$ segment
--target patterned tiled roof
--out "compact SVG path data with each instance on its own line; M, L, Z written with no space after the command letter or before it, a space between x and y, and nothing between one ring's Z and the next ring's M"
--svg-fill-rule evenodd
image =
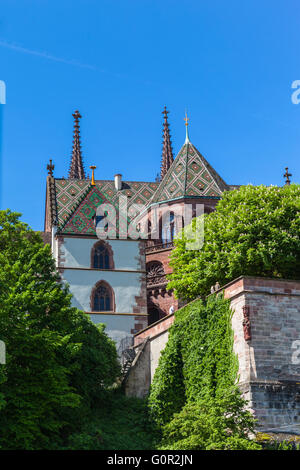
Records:
M158 202L170 200L182 197L220 197L225 190L229 189L227 185L224 181L201 154L190 142L184 144L170 168L160 184L151 202Z
M90 192L91 186L90 180L68 179L54 179L56 194L56 201L58 224L61 228L78 207L78 205L83 198ZM129 182L123 181L121 190L117 191L115 187L114 181L108 180L97 180L94 187L98 189L103 200L110 202L114 205L118 203L118 199L121 194L127 196L128 206L129 208L133 203L147 205L152 198L156 191L159 183L155 182Z
M77 206L66 219L59 227L59 231L66 233L76 233L94 235L96 234L95 225L95 219L97 207L102 204L108 201L103 194L99 191L98 187L93 185L89 185L86 190L83 194L79 199Z
M95 213L97 206L104 202L111 202L117 209L120 194L127 196L128 208L133 204L147 205L154 203L176 199L182 197L221 197L223 192L230 188L195 147L188 141L183 146L163 179L160 183L152 182L123 181L121 190L116 190L114 180L97 180L95 186L91 186L91 181L87 179L75 179L53 178L53 192L56 202L52 204L56 211L56 216L58 224L58 231L95 234L94 223L91 218Z

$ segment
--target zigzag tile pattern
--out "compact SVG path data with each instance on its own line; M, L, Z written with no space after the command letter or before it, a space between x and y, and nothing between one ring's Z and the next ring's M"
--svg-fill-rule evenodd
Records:
M187 196L191 197L195 196L199 197L220 197L224 191L228 189L228 186L200 153L191 143L184 145L164 178L161 182L152 202L160 202Z
M147 205L152 198L159 184L155 182L123 182L123 186L121 191L117 191L114 185L114 181L100 180L96 182L96 186L102 195L103 199L112 203L112 204L116 204L121 194L127 196L128 206L129 208L133 203ZM77 207L78 205L78 201L83 197L90 186L90 180L60 179L55 179L56 197L58 223L60 227L70 216Z

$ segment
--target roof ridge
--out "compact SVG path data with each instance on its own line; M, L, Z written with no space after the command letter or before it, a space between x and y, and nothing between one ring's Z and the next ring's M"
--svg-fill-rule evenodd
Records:
M184 189L184 195L185 195L187 187L187 179L188 167L189 149L190 141L188 140L185 145L186 145L186 149L185 166L185 172ZM186 128L187 130L187 127Z
M198 155L202 161L210 175L216 182L219 188L223 193L225 187L225 189L228 189L228 185L219 174L206 159L196 147L191 143L190 144ZM223 187L224 188L220 187L220 182L222 183ZM216 181L216 180L220 180L221 181Z
M141 183L154 184L158 185L160 184L156 181L134 180L124 180L122 179L123 182L128 183ZM114 183L114 179L95 179L95 183L100 182L107 182ZM55 180L70 181L74 181L72 180L78 181L78 178L52 178ZM86 181L88 185L89 180L87 178ZM80 181L82 181L81 179Z
M171 174L173 168L177 162L179 156L184 148L184 147L188 144L184 143L177 154L171 165L161 181L160 182L157 189L153 195L149 203L150 204L154 198L159 197L161 192L164 187L163 184L167 179L169 175L170 174Z
M57 211L56 194L56 190L55 186L54 179L51 175L49 178L49 188L50 204L51 224L51 225L56 224L57 224Z

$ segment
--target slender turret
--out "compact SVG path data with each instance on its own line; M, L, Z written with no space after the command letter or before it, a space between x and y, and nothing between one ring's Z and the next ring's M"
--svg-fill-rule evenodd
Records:
M161 180L162 180L173 162L174 161L172 148L170 136L169 125L167 116L168 112L165 105L163 113L162 114L164 115L163 132L163 149L162 153L161 172L160 177L161 175Z
M69 178L80 179L86 179L83 163L81 151L80 137L79 120L82 117L77 109L73 115L74 119L74 125L73 146L72 155L69 173Z

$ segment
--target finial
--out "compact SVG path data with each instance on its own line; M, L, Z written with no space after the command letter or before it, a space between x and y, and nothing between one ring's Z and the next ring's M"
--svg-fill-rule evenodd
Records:
M77 123L79 123L79 119L82 117L79 112L80 111L76 110L75 111L72 115L74 117L75 123L79 124Z
M186 135L185 144L186 144L190 142L189 139L188 131L188 127L189 123L188 125L189 118L187 117L187 113L185 110L185 118L184 118L186 129Z
M169 114L169 110L168 112L166 106L164 106L164 109L162 113L164 115L165 121L167 118L167 114Z
M49 164L47 164L48 175L52 177L53 176L53 172L55 167L53 163L52 165L52 159L50 159L49 162Z
M290 185L290 181L289 177L293 176L292 175L291 173L288 173L288 167L284 168L286 169L286 173L283 175L286 179L286 183L284 184L289 185Z
M92 174L91 185L95 185L94 172L94 171L96 168L96 166L95 165L91 165L90 168L92 170Z

